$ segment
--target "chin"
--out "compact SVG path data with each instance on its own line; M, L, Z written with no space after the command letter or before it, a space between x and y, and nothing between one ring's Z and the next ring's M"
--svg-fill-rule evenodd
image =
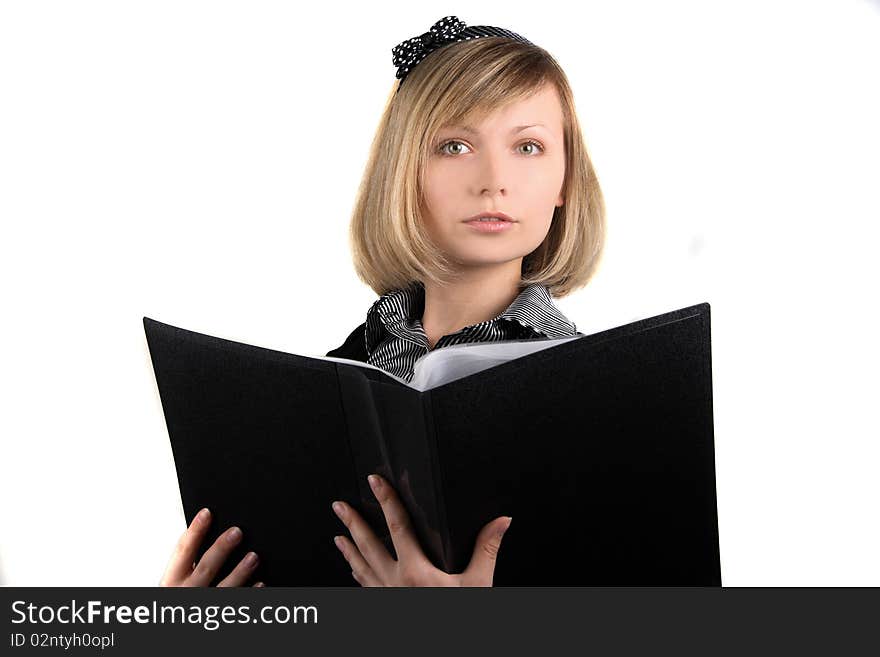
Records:
M468 251L448 251L452 259L460 265L471 267L493 265L498 265L523 258L531 252L520 249L513 250L509 249L485 249L478 252Z

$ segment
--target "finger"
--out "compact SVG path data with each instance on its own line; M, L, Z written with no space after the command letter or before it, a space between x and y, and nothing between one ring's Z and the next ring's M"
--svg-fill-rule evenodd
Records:
M333 502L333 510L348 529L355 544L363 557L372 569L382 580L388 580L395 563L384 546L369 526L353 508L343 502Z
M258 556L253 552L249 552L237 565L230 574L218 583L217 587L233 587L242 586L251 577L259 562Z
M207 550L190 575L184 582L184 586L209 586L211 582L231 552L241 539L242 533L238 527L231 527L218 537L212 546Z
M181 536L169 561L162 579L161 585L172 586L180 585L184 579L190 575L193 569L191 565L194 561L197 552L211 523L211 514L207 508L203 508L193 519L189 526Z
M376 474L368 476L368 480L375 496L381 505L393 544L399 561L404 560L410 562L427 561L427 557L423 553L413 531L408 514L394 489L385 479Z
M254 587L260 588L265 587L265 583L261 581L260 582L256 582L253 586Z
M382 584L379 578L363 557L355 544L349 539L343 536L338 536L334 538L335 544L352 569L352 575L355 580L363 586L381 586Z
M384 585L377 579L369 577L365 577L360 574L356 570L352 570L351 574L353 579L362 587L383 587Z
M474 586L492 586L495 565L502 538L512 521L512 517L500 517L485 525L478 535L472 557L468 566L462 575L464 584Z

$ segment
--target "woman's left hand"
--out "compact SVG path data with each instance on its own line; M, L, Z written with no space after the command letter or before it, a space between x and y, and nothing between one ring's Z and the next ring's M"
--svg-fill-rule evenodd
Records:
M427 586L431 587L450 586L492 586L495 564L502 537L512 519L503 515L485 525L478 535L472 557L466 570L459 574L449 574L436 568L423 552L411 528L409 517L392 486L378 475L370 475L368 479L373 492L382 508L398 560L394 560L385 547L362 517L349 505L342 502L334 502L333 509L351 533L354 541L344 536L335 536L335 543L352 568L352 575L361 586Z

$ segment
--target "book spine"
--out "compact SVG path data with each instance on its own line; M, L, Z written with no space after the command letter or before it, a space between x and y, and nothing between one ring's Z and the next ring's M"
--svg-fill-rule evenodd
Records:
M389 470L382 473L394 487L410 518L418 541L427 557L439 567L444 567L447 550L444 542L445 532L445 519L438 504L437 467L433 447L433 424L425 415L424 393L407 387L374 381L371 386L381 428L382 448Z
M409 516L417 538L427 557L441 568L448 564L448 534L445 528L445 516L438 504L439 487L436 478L439 474L432 420L425 415L424 394L407 386L372 378L360 368L343 366L337 369L354 470L361 499L356 506L390 552L393 547L382 510L369 488L366 477L372 473L380 474L394 487Z
M434 418L434 406L432 393L428 391L421 395L422 405L422 415L425 429L424 434L424 439L428 457L431 482L435 509L434 513L437 520L437 533L439 537L440 552L437 566L451 574L453 567L453 553L445 500L443 474L440 464L439 444L437 438L437 430Z
M355 368L337 365L337 372L341 403L347 430L349 448L355 480L352 484L358 492L358 500L349 500L381 538L385 532L384 516L368 485L367 478L368 474L377 473L391 480L392 470L391 461L387 451L382 419L369 379Z

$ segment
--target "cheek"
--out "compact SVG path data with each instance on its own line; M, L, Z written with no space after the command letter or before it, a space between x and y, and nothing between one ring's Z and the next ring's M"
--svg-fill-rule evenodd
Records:
M529 214L534 218L542 218L555 208L558 200L564 179L564 171L558 171L554 169L548 169L531 176L522 189L526 190L523 196L524 203L527 205ZM547 220L550 220L548 215Z
M450 191L448 181L439 172L428 170L423 187L423 205L425 212L425 220L430 223L436 223L435 217L444 217L450 195Z
M564 156L560 153L554 152L539 157L537 161L531 161L516 170L516 185L528 198L544 198L557 195L564 179L565 169L565 163Z
M545 211L541 215L537 217L528 224L525 235L526 240L533 249L542 243L548 234L552 224L552 212Z

